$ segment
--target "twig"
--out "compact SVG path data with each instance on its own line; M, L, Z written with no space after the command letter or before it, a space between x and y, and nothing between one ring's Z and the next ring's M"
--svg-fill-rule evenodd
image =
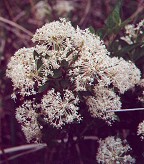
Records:
M138 14L142 12L144 9L144 4L143 0L139 3L137 10L129 17L130 20L134 20Z
M23 27L14 22L9 20L2 17L0 17L0 21L4 23L8 24L19 29L27 34L32 37L33 36L32 32L31 32Z
M2 154L4 158L5 163L8 164L9 164L7 154L6 156L5 150L1 147Z
M26 15L26 12L25 11L21 11L16 17L14 17L15 22L19 20L22 16Z
M114 110L109 110L105 112L123 112L136 111L144 110L144 108L134 108L130 109L126 109Z
M82 25L86 18L91 8L91 0L87 0L86 8L83 16L82 19L81 19L79 24Z
M23 145L10 148L8 148L4 149L5 154L8 153L12 153L18 151L22 151L30 149L38 148L39 147L43 147L43 148L47 146L46 144L29 144L27 145ZM1 149L0 151L0 155L4 154L3 153Z
M85 136L84 135L83 140L95 140L95 141L99 139L98 137L94 136ZM64 143L67 143L68 141L67 137L66 139L65 137L63 140ZM75 141L79 138L75 136L73 138L74 142ZM59 143L62 143L62 141L60 140L55 140Z
M6 160L12 160L27 154L32 153L39 150L45 148L42 146L38 146L40 147L35 148L32 150L27 151L22 153L20 153L9 158ZM0 162L0 164L5 163L3 162L7 162L4 160Z
M81 156L80 149L78 144L75 144L76 149L79 159L80 164L84 164L81 158Z
M137 15L141 13L144 9L144 7L143 0L139 3L137 10L126 20L125 19L125 23L127 21L129 22L135 19ZM112 44L117 35L118 34L113 34L109 37L109 41L108 42L110 43L106 43L107 45L107 46ZM128 20L129 20L130 21L128 21Z
M10 7L8 0L4 0L4 4L6 8L6 10L11 20L12 18L13 20L13 14L11 9L11 5Z

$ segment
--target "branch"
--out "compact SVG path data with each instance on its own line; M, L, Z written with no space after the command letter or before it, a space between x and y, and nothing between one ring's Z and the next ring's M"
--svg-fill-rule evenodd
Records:
M10 148L8 148L4 149L4 152L7 153L12 153L18 151L22 151L26 150L33 149L41 147L42 148L43 146L43 148L47 146L46 144L26 144L28 145L23 145ZM2 149L1 151L0 149L0 155L4 154L3 153Z
M8 24L19 29L27 34L32 37L33 35L33 33L21 26L14 22L9 20L2 17L0 17L0 21L4 23Z
M144 108L134 108L130 109L126 109L114 110L109 110L105 112L123 112L136 111L144 110Z

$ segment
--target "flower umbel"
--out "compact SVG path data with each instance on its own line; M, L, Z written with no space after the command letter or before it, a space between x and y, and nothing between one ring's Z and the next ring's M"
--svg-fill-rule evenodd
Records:
M123 164L125 163L130 164L135 163L135 159L133 158L129 155L128 156L128 151L132 150L131 149L129 145L128 145L126 141L123 140L123 141L119 138L117 138L113 136L110 136L104 139L105 140L100 140L99 142L99 146L98 151L96 157L97 162L101 164Z
M140 122L142 123L139 123L138 127L137 134L140 135L140 136L143 141L144 137L144 121Z
M41 103L42 110L42 114L44 118L44 120L52 125L57 128L60 128L67 123L71 123L75 120L79 122L81 119L80 115L78 113L78 109L79 111L78 105L77 107L79 100L77 96L76 98L72 92L73 91L65 90L64 93L63 97L60 93L60 92L55 93L55 91L56 90L52 89L42 98L42 105Z
M8 65L7 76L12 79L15 94L11 95L15 99L20 96L24 99L29 99L22 106L18 108L16 116L18 120L22 125L22 128L28 141L39 138L41 132L38 124L46 125L49 124L57 128L61 128L65 126L63 125L79 122L83 119L79 111L86 112L83 110L88 110L94 118L96 117L104 120L109 124L116 120L116 115L112 112L107 112L107 110L115 110L121 108L120 94L124 93L129 89L135 86L140 80L140 71L132 62L126 61L122 58L110 57L106 47L100 37L90 33L89 29L81 30L79 27L75 28L72 26L71 22L61 18L60 21L56 21L48 23L41 28L37 30L32 39L36 46L31 48L23 48L17 51L11 59ZM81 109L82 102L87 108ZM28 133L29 129L33 129L34 132ZM35 103L29 100L35 98ZM40 104L37 111L37 105L33 104ZM30 119L28 116L32 115Z
M95 96L91 96L87 98L86 104L88 105L89 109L88 109L93 117L97 117L102 119L106 121L107 123L111 124L111 122L115 121L117 117L116 116L114 113L115 112L107 112L107 110L113 110L120 109L121 107L120 97L114 93L115 92L110 89L105 87L97 86L94 89Z
M32 101L28 100L30 101L25 101L23 105L16 109L16 119L17 119L20 124L21 122L22 129L26 137L27 141L28 142L32 141L32 140L36 142L39 142L41 138L41 134L40 125L38 123L37 119L38 115L35 110L38 108L38 105L34 105Z

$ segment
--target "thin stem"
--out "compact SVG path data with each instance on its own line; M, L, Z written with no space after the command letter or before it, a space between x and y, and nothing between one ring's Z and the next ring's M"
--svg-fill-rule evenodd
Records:
M75 145L76 149L79 159L80 164L84 164L82 160L81 155L80 149L78 144Z
M45 147L41 146L37 148L35 148L35 149L24 152L20 153L9 158L6 160L12 160L27 154L32 153L39 150L44 148ZM7 162L4 160L0 162L0 164Z
M123 112L136 111L144 110L144 108L134 108L130 109L126 109L114 110L109 110L105 112Z
M95 141L99 139L97 136L85 136L84 135L83 140L94 140ZM73 141L76 141L80 138L75 136L74 136L73 139ZM64 143L67 143L68 141L67 137L66 139L65 137L63 140ZM60 140L56 140L57 143L62 143L62 141Z
M23 145L10 148L8 148L4 149L4 152L7 153L12 153L18 151L22 151L30 149L32 149L40 147L45 147L48 145L44 144L30 144L26 145ZM3 154L2 150L0 150L0 155Z
M33 33L21 26L14 22L9 20L2 17L0 17L0 21L4 23L8 24L19 29L27 34L32 37L33 35Z

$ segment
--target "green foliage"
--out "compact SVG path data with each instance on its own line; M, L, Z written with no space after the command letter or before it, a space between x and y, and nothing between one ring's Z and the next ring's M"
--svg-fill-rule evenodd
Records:
M35 61L38 57L39 59L39 54L34 50L33 54L34 58Z
M120 27L121 23L120 11L122 3L122 0L118 0L118 1L114 9L110 15L107 19L106 24L106 26L109 30L111 33L114 29L118 29L116 28Z
M95 29L91 26L87 29L89 29L90 33L95 34Z
M45 84L40 87L39 86L38 92L41 93L48 89L49 86L49 82L46 82Z
M53 70L54 74L52 77L53 78L55 78L56 79L61 77L62 75L62 73L60 69L55 69Z

